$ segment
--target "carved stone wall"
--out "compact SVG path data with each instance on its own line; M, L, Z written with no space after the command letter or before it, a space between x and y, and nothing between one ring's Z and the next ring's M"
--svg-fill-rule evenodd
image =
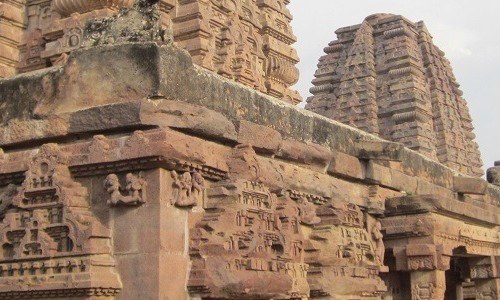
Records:
M289 0L230 1L202 0L185 1L171 0L163 0L158 2L161 27L172 33L178 45L189 51L195 63L218 74L285 101L296 104L301 101L300 95L289 87L298 81L299 72L295 66L299 61L296 51L291 46L296 40L290 25L292 17L287 7ZM94 18L109 17L117 14L118 9L132 6L135 1L129 0L106 1L30 0L25 3L5 2L4 6L4 15L1 19L4 30L0 31L5 35L2 44L4 48L0 53L4 55L4 64L8 67L2 77L12 76L16 71L21 73L63 63L68 53L82 46L86 21ZM27 13L27 24L23 23L25 9Z
M452 259L498 257L500 189L480 178L467 177L400 145L286 105L274 98L226 80L193 64L191 55L167 40L161 41L158 28L150 25L157 15L149 6L136 6L113 17L93 21L92 47L72 52L58 66L0 81L0 181L0 242L0 294L4 299L19 298L35 299L61 297L83 299L105 297L119 299L295 299L314 298L375 300L396 295L394 278L416 299L438 299L449 286L446 280ZM497 282L495 277L469 276L475 294L489 297ZM488 269L488 261L470 261L471 270ZM146 27L136 31L138 22ZM118 38L115 45L108 40Z
M313 96L308 99L307 109L379 136L402 144L465 174L476 176L483 175L481 158L473 131L472 121L466 104L452 71L449 61L445 58L444 53L433 44L432 39L423 22L413 23L401 16L386 14L371 15L360 24L336 30L338 40L331 42L324 50L326 54L320 59L311 90Z
M2 222L0 226L0 241L2 248L0 263L0 299L93 296L114 297L123 287L114 267L115 264L111 247L111 232L98 221L90 210L87 190L72 179L68 167L67 155L61 151L56 144L43 145L30 162L22 185L18 188L13 185L8 186L2 195Z

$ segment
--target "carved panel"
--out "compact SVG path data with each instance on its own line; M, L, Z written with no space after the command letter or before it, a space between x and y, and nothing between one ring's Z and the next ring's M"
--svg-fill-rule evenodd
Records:
M435 284L431 283L418 283L412 286L412 300L428 300L437 299L435 289L436 289Z
M214 298L248 299L263 298L280 298L284 299L306 297L309 292L306 276L308 267L303 261L303 239L300 229L299 209L294 202L284 198L279 198L260 183L238 180L217 183L207 190L207 199L205 205L206 212L203 218L191 231L190 255L192 260L192 268L188 285L191 295Z
M317 213L321 219L320 223L314 226L306 243L306 262L311 265L308 280L311 286L311 297L374 297L379 296L387 290L378 274L383 264L383 257L378 256L383 254L385 249L381 240L381 233L377 222L370 230L365 226L363 214L358 206L345 202L330 201L332 202L318 206Z
M48 144L41 147L38 153L31 161L22 186L17 189L11 186L2 194L1 205L4 212L0 226L0 241L2 248L0 259L0 299L19 297L43 297L115 296L122 287L118 276L114 271L114 262L111 254L109 230L103 227L91 212L87 198L87 190L71 178L67 163L67 157L56 144ZM29 290L24 288L30 286Z

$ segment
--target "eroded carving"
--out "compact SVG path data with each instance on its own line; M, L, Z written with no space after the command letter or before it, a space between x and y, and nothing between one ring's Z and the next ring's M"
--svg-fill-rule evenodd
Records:
M107 202L110 206L122 205L135 206L143 204L146 202L145 197L145 189L147 184L145 180L143 179L142 174L136 175L129 173L125 175L126 186L122 189L119 178L116 174L110 174L106 177L105 182L105 187L106 191L110 194L110 198ZM124 194L121 194L123 190Z
M14 197L18 194L18 188L17 186L13 184L9 184L5 189L0 195L0 216L4 215L8 208L12 205Z
M305 247L306 255L306 262L311 265L311 271L308 278L311 288L311 297L345 297L366 296L377 297L385 292L386 288L379 276L379 272L384 262L379 259L375 241L372 236L372 230L365 227L363 214L358 206L347 202L339 201L332 201L318 207L317 212L322 221L316 225L309 236L309 240ZM356 279L356 285L353 280L348 287L341 283L348 278Z
M379 262L382 266L384 264L385 248L385 246L383 240L383 235L381 231L382 230L382 226L380 221L376 221L371 230L371 234L374 241L375 241L376 251L376 255Z
M436 286L432 283L418 283L412 286L412 300L432 300L437 299L435 289L436 291Z
M205 186L204 178L200 173L195 171L191 172L183 172L182 175L179 174L175 171L170 171L173 179L173 192L172 197L171 204L175 205L179 207L185 207L196 206L201 199Z
M298 298L308 296L309 289L306 278L308 267L303 261L303 238L301 233L299 211L295 202L285 198L280 199L260 183L237 180L217 183L207 190L207 197L205 205L206 212L203 218L191 231L190 254L193 264L188 285L189 292L194 296L220 298L253 298L257 297Z
M0 243L2 247L0 255L0 299L12 297L31 298L47 297L57 295L68 297L76 297L82 295L94 295L115 296L121 288L121 283L114 269L114 262L111 256L110 241L110 233L94 216L89 207L87 190L72 179L67 164L67 155L61 151L56 144L47 144L42 146L30 162L24 181L18 192L16 188L10 185L2 196L2 207L6 198L13 196L12 201L4 213L0 227Z

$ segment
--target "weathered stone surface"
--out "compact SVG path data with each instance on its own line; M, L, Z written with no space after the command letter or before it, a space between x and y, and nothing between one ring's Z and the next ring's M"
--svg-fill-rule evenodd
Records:
M55 292L33 296L25 291L48 289L43 284L34 286L32 281L42 275L24 267L47 261L56 263L50 277L59 296L89 298L71 284L77 276L64 281L57 274L89 275L101 298L130 299L150 298L289 299L305 298L358 299L376 299L400 295L409 299L412 293L421 298L431 291L436 299L462 282L442 284L445 270L455 270L455 263L467 263L469 257L499 256L498 213L500 194L496 186L488 185L484 195L457 194L453 187L456 172L409 149L397 147L397 152L371 146L393 144L358 130L281 102L193 65L190 55L172 45L151 42L101 46L73 51L61 66L0 81L0 129L6 132L16 123L27 131L10 140L1 140L0 163L0 213L0 222L12 224L6 216L10 214L29 221L24 228L6 236L9 241L0 252L0 264L13 266L0 274L0 297L11 299L18 288L28 298L53 297ZM28 220L43 220L55 212L37 213L53 206L77 208L77 217L56 226L61 228L72 221L92 227L105 229L89 247L75 248L83 258L103 253L98 259L99 269L81 271L76 264L58 263L60 256L73 257L73 252L61 252L52 247L53 256L28 255L34 243L15 243L16 239L50 240L29 230L45 229L43 222L34 223ZM45 164L60 157L47 150L59 148L65 159L53 182ZM43 124L51 120L64 120L57 129L34 131L21 124ZM473 280L482 296L493 282L479 276ZM7 257L11 245L19 248L22 261L13 263ZM65 231L49 230L49 236L62 244ZM66 193L51 203L47 195L59 188ZM26 213L24 199L36 201L32 216ZM39 185L39 189L15 196L33 182ZM370 155L360 155L360 140L371 142L364 147ZM9 272L15 272L16 286L11 286ZM34 180L26 172L39 174L40 180ZM20 206L12 205L11 199L17 199ZM42 144L57 142L58 146Z
M496 161L494 167L488 169L487 172L487 178L488 182L495 185L500 186L500 161Z
M471 178L459 176L455 176L457 177L454 177L454 191L459 193L466 194L475 194L484 195L486 191L487 186L487 182L483 179L479 178Z
M268 127L260 125L250 122L243 120L239 122L238 131L238 142L241 144L250 144L256 149L260 150L274 154L279 150L281 145L283 141L281 134L277 131Z
M366 168L365 164L361 162L358 158L351 156L341 152L335 152L331 161L328 167L328 173L329 173L342 177L357 179L365 179L366 173Z
M423 22L414 23L401 16L388 14L376 14L366 18L362 24L341 28L336 31L338 40L332 42L324 49L325 55L321 57L311 91L313 95L308 101L306 108L320 114L404 145L465 174L478 177L483 174L480 156L467 106L452 71L450 64L442 52L432 43L432 38Z
M299 73L295 66L299 61L296 51L291 46L296 40L290 25L292 17L287 7L288 1L256 1L245 2L219 1L139 0L135 2L131 0L95 1L44 0L35 2L24 3L13 1L2 3L0 55L1 59L0 78L9 77L19 72L25 72L63 64L70 52L85 46L131 42L144 42L154 40L161 42L170 42L174 40L181 47L189 52L196 64L230 79L290 103L298 103L302 99L298 93L290 88L297 82Z

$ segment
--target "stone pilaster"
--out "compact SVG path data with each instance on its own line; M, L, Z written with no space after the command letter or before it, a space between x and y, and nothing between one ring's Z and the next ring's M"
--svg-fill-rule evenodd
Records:
M411 272L411 294L413 300L443 300L446 288L445 276L445 272L440 270L423 270L419 271L415 271Z
M483 257L485 258L470 259L469 263L471 271L471 279L474 281L476 290L476 300L495 300L499 298L500 290L500 257Z
M18 48L21 42L25 25L25 0L0 0L0 78L10 77L16 74L16 67L19 61L19 50Z

